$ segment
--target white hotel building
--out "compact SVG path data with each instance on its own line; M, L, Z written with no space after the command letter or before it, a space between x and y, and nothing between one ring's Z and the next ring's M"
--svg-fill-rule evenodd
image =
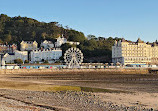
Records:
M133 65L141 65L154 64L158 64L158 43L157 41L153 43L146 43L143 41L139 39L136 42L128 41L124 39L118 41L115 41L114 46L112 46L112 61L115 65L118 62L124 65L130 64Z
M33 63L39 61L39 62L43 60L54 61L54 60L58 60L62 55L62 50L59 48L55 48L57 49L50 49L36 50L31 51L30 55L31 59L31 63L32 61Z

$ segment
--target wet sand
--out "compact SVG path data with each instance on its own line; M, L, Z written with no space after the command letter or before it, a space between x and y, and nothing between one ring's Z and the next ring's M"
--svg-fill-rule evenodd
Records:
M1 96L0 99L11 101L9 100L20 102L13 106L29 106L29 108L36 108L42 110L42 109L47 110L79 110L80 108L83 110L97 110L95 109L102 110L106 109L113 110L132 110L136 109L147 110L151 109L158 110L158 75L154 74L115 74L93 73L75 74L70 74L14 74L0 75L1 79L0 80L0 84L5 87L0 86L0 92ZM77 89L79 91L67 91L61 94L62 87L60 91L54 92L52 86L72 86L74 87L66 90L71 90L82 87L106 89L105 91L99 90L96 93L94 90L90 90L90 95L85 97L84 95L89 94L89 92L82 91ZM9 108L6 104L10 103L4 102L3 107ZM90 100L94 103L84 103ZM8 99L4 97L9 97L12 99L6 100ZM77 107L76 104L80 104L80 107ZM59 97L55 99L52 98L57 96ZM79 92L83 92L83 95L79 93ZM95 95L97 99L92 97ZM31 102L31 104L27 104L27 102ZM18 110L22 108L16 107ZM44 102L43 106L41 106L43 101ZM37 94L36 98L33 97ZM60 104L56 103L57 100ZM48 93L49 97L46 97ZM40 102L36 99L40 99ZM83 98L87 98L84 101ZM35 109L29 109L32 111ZM23 108L24 111L27 109ZM46 108L46 106L51 108ZM51 100L49 99L47 98L51 98ZM26 105L19 105L24 104ZM21 84L21 86L18 85ZM48 87L48 89L45 88Z

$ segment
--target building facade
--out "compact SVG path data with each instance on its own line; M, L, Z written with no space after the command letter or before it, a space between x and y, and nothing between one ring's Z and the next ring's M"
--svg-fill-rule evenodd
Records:
M14 63L15 57L14 53L9 54L11 53L8 53L4 54L4 55L2 59L2 61L4 61L6 63Z
M158 45L157 41L153 43L146 43L143 41L139 39L135 42L128 41L124 39L118 41L115 41L114 46L112 46L112 61L114 64L119 63L123 64L124 65L130 64L137 65L155 64L157 64L158 62Z
M16 50L14 51L15 57L15 59L20 59L24 62L26 60L28 60L28 51L20 51Z
M45 49L52 48L54 48L55 47L53 43L50 41L44 40L41 44L40 46Z
M61 47L61 45L67 43L71 45L79 45L81 43L79 42L68 41L66 38L62 37L58 37L56 42L55 43L55 47Z
M37 50L38 44L36 41L22 41L20 44L20 50L22 51L26 51Z
M30 51L32 52L30 54L31 60L32 63L39 61L37 62L41 62L45 60L51 61L58 60L62 55L62 50L58 48L54 49L53 50L51 49L37 50Z
M63 37L58 37L56 42L55 43L55 47L61 47L61 45L66 43L67 41L67 39Z
M73 45L79 45L81 43L79 42L67 41L68 44Z
M17 49L17 45L14 44L10 45L5 45L1 44L0 47L0 53L13 53L15 49L16 50Z
M4 63L14 63L15 58L16 59L20 59L24 62L26 60L28 60L28 52L26 51L21 51L15 50L14 53L7 53L3 55L2 60L6 62Z

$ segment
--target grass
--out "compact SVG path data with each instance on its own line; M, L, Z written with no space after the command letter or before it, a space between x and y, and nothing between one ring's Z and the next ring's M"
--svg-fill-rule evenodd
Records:
M94 88L87 87L71 86L57 86L53 85L39 84L35 83L21 82L5 81L0 81L0 89L8 89L23 90L38 91L51 91L55 92L60 91L77 91L92 92L96 92L111 93L126 93L128 92L117 90L112 90L108 89Z
M127 91L115 90L107 89L95 88L85 87L81 87L81 91L90 92L96 92L97 94L97 92L110 93L127 93Z

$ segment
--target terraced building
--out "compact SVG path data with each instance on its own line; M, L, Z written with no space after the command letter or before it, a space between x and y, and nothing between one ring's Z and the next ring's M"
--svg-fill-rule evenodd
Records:
M154 64L158 64L158 42L156 41L152 43L146 42L148 43L146 43L138 38L138 40L136 42L128 41L124 39L117 41L116 40L113 47L112 45L112 61L114 64L119 63L123 64L124 65L130 64L133 65L141 65Z

